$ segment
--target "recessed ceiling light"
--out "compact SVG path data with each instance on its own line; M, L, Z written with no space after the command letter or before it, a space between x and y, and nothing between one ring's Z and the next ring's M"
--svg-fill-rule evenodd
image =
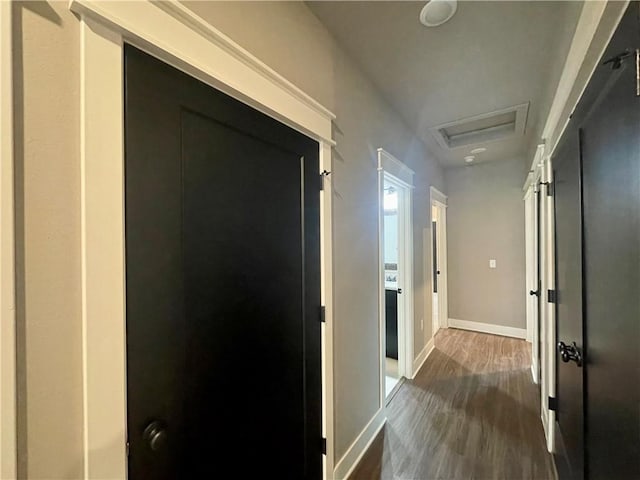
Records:
M472 154L476 154L485 152L487 149L488 148L480 147L478 148L472 149L470 153Z
M457 0L430 0L423 8L420 13L420 20L423 25L430 27L435 27L443 24L452 18L457 9Z
M476 156L470 155L469 156L465 156L464 159L466 163L470 163L474 161L475 157Z

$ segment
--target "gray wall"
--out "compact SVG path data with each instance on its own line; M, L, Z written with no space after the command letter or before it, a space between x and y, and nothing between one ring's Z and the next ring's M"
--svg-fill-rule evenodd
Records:
M295 2L184 2L187 6L331 110L336 114L334 137L337 142L333 161L334 203L334 310L335 448L337 462L379 408L379 374L377 282L378 278L377 188L376 149L382 147L415 170L414 212L415 356L421 351L431 335L430 312L421 330L421 320L431 309L431 300L427 294L430 288L430 277L424 274L430 255L423 256L423 235L429 236L429 185L443 187L442 170L426 151L423 143L406 127L401 119L382 98L306 5Z
M79 20L67 10L67 2L28 2L15 5L16 172L19 402L19 461L21 478L46 479L77 479L82 477L82 401L80 227ZM197 3L189 6L252 53L337 114L334 136L338 143L334 158L335 326L335 371L336 454L339 459L378 409L379 352L378 347L377 266L378 252L376 147L385 148L416 171L414 196L415 350L416 356L431 336L429 316L420 330L421 319L431 310L429 260L423 256L423 247L429 245L429 184L443 189L443 173L419 141L348 58L314 15L301 3Z
M18 398L18 465L20 478L39 479L82 479L82 369L80 237L80 189L79 130L80 126L79 21L68 11L66 2L25 2L14 4L14 48L16 207L16 254Z
M492 162L445 170L445 179L448 198L447 221L448 294L450 318L526 329L525 308L525 265L523 181L525 170L522 158L508 161ZM489 259L497 259L497 269L489 269Z

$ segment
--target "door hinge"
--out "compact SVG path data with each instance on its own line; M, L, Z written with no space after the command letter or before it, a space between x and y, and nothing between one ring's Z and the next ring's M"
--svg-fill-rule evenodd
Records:
M319 316L321 324L326 322L326 307L324 306L320 306L319 309Z
M548 303L557 303L557 294L556 290L549 289L548 292L548 300L547 298Z
M558 398L549 396L548 399L548 409L552 411L557 411L557 399Z
M612 70L618 70L622 65L624 60L632 55L632 52L627 48L625 51L603 62L602 65L612 64Z
M636 48L636 97L640 97L640 48Z
M320 189L321 191L324 190L324 183L325 177L326 177L331 174L331 172L324 169L320 174Z
M130 453L130 444L128 440L126 443L126 456L128 457Z
M328 454L327 453L327 443L326 438L323 437L321 440L321 453L324 455Z
M546 190L547 196L553 196L554 192L554 186L553 182L540 182L539 185L545 185L547 188L547 192Z

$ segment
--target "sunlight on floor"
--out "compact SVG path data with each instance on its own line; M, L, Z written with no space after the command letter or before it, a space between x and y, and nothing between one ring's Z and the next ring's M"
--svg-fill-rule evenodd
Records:
M385 379L385 396L387 398L397 384L399 380L398 369L398 361L395 359L386 357L385 368L386 372Z
M390 393L391 393L393 389L399 381L399 379L388 376L386 376L385 379L385 397L388 397Z

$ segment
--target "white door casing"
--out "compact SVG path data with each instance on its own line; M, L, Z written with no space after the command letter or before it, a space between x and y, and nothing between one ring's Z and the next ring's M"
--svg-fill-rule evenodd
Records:
M447 196L434 187L430 187L431 211L435 208L436 212L437 231L436 233L437 265L440 272L438 276L438 293L433 293L433 284L431 289L433 301L432 310L432 337L434 337L440 328L448 328L448 280L447 257ZM433 244L432 238L430 243L431 261L434 259ZM433 274L432 269L429 274Z
M15 297L14 188L13 125L12 34L12 2L0 2L0 233L0 396L0 478L12 479L16 477L17 451L16 424L16 330Z
M405 165L383 149L378 148L378 214L379 260L378 304L379 309L380 395L380 409L385 407L385 360L386 356L385 327L384 231L384 186L385 180L392 182L399 190L398 217L399 232L398 245L398 262L399 266L398 285L403 290L398 300L398 349L399 357L398 361L399 375L409 378L413 378L413 344L414 326L413 303L414 299L413 280L413 235L412 196L414 172Z

